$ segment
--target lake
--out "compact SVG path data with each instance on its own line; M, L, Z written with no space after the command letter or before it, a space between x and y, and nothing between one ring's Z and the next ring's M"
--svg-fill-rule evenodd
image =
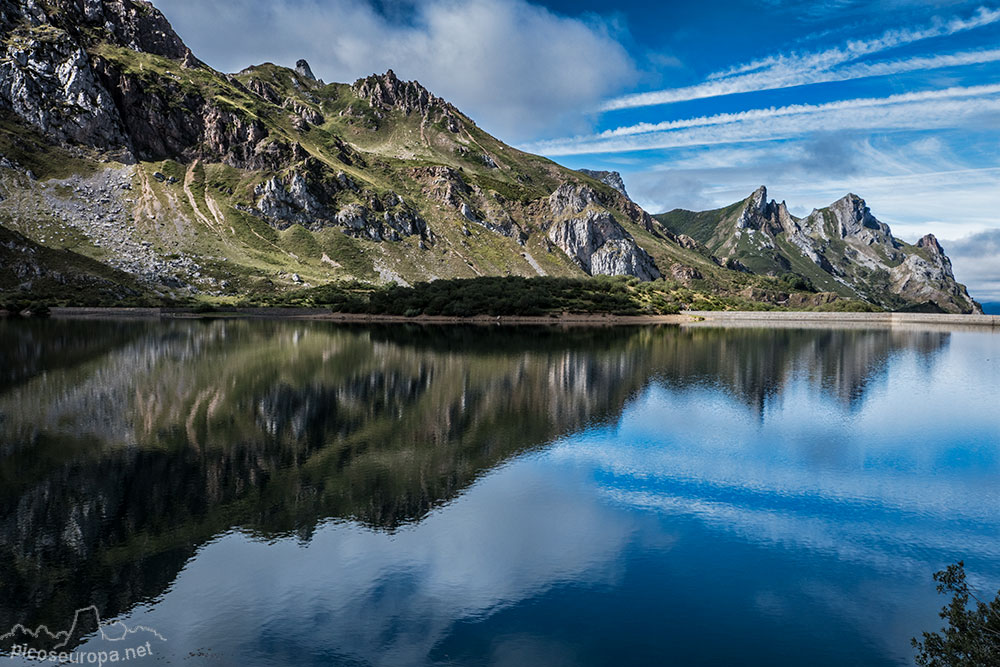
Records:
M134 321L0 321L0 635L17 624L70 632L48 644L83 653L149 645L149 664L316 665L912 665L911 637L941 627L932 573L963 558L975 588L992 595L1000 588L1000 335L985 331L680 327L562 328L351 326L320 322L216 320Z

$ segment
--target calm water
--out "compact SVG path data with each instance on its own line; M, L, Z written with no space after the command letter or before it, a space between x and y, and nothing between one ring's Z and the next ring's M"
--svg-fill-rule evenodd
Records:
M291 322L49 322L0 322L0 635L16 623L68 631L76 610L85 609L66 649L111 650L151 640L152 662L231 665L422 664L910 665L909 637L940 626L932 572L963 558L975 585L986 592L1000 589L1000 333L956 331L694 329L650 328L599 330L367 327ZM95 633L94 614L137 631L119 642Z

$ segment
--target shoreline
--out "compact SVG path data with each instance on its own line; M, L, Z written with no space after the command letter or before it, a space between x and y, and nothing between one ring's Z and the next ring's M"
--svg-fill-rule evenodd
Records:
M337 313L317 308L235 308L209 312L196 312L192 309L170 308L51 308L50 316L59 319L283 319L325 321L344 323L446 325L451 324L494 325L558 325L603 326L652 325L769 327L809 327L837 325L886 327L931 325L935 326L997 329L1000 325L1000 316L905 313L839 313L796 311L684 311L675 315L564 314L549 316L411 316L379 314Z
M482 325L569 325L592 326L648 325L665 324L677 325L696 321L690 316L681 314L673 315L649 315L629 316L606 314L564 314L548 316L493 316L487 315L465 316L435 316L427 315L409 316L384 314L338 313L319 308L237 308L208 312L195 312L190 309L158 308L51 308L50 317L57 319L276 319L322 321L357 324Z

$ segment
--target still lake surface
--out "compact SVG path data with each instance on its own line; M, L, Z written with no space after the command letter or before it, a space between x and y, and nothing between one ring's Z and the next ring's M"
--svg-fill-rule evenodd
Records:
M348 326L317 322L213 321L0 321L0 635L15 624L68 629L76 610L95 606L103 619L157 630L150 664L357 665L912 665L911 636L941 627L932 572L963 558L976 588L995 594L1000 583L1000 333L960 330L688 328L659 327L599 329ZM78 626L69 648L97 651L109 641Z

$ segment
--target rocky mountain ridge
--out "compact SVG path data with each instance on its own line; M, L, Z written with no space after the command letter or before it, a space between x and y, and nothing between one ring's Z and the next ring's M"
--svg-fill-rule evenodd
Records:
M965 288L955 280L950 260L933 234L928 234L912 245L894 237L888 225L875 218L865 200L852 193L821 209L816 209L802 219L791 215L785 202L768 201L766 188L761 186L745 200L724 209L699 213L677 210L656 217L677 233L688 234L726 263L760 273L794 273L824 289L863 299L887 308L899 308L911 304L923 305L946 312L982 312Z

